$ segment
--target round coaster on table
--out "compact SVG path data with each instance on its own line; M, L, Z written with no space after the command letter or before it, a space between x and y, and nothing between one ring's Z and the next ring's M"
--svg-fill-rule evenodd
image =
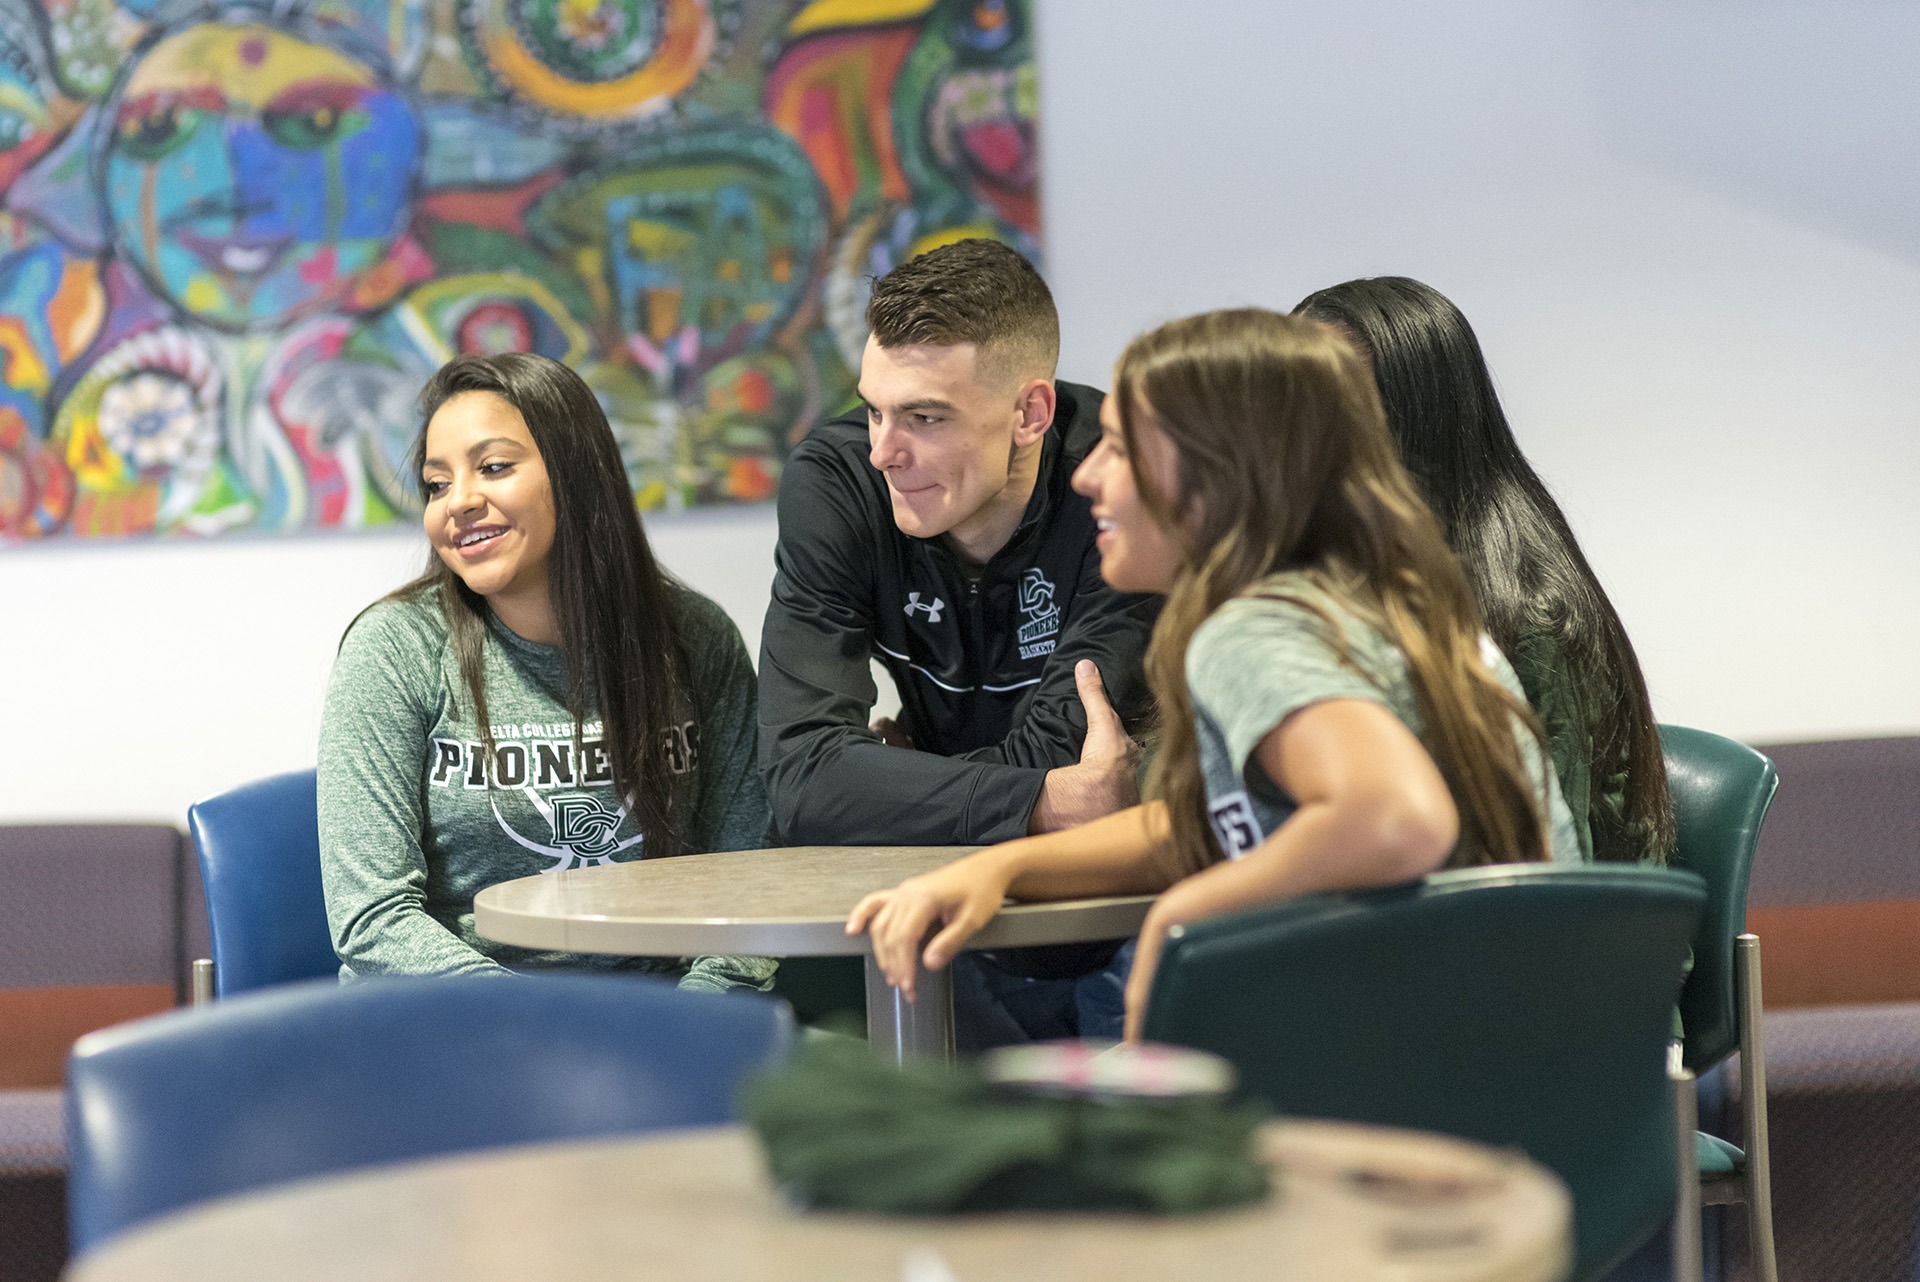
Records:
M986 1053L981 1063L985 1078L995 1084L1031 1093L1085 1097L1165 1099L1224 1096L1233 1090L1237 1073L1227 1060L1207 1052L1161 1043L1118 1043L1088 1040L1060 1040L1003 1047Z

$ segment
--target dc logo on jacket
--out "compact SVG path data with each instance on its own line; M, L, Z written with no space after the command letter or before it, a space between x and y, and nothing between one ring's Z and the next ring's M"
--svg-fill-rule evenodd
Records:
M1062 617L1055 600L1056 587L1037 566L1026 570L1020 582L1019 607L1024 618L1017 635L1020 657L1024 660L1050 654L1055 648Z

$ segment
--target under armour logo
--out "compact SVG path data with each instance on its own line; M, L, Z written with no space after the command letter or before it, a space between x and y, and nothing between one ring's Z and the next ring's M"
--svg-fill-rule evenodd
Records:
M644 833L619 841L617 831L628 812L624 805L610 811L604 807L600 798L585 794L564 794L545 799L531 786L521 789L550 825L555 845L547 846L528 840L513 829L494 806L496 821L505 834L520 846L558 862L545 872L611 864L614 855L643 841Z
M908 593L908 602L903 611L910 618L918 611L925 611L928 623L938 623L945 605L944 601L936 596L930 604L923 603L919 600L920 594L916 591Z

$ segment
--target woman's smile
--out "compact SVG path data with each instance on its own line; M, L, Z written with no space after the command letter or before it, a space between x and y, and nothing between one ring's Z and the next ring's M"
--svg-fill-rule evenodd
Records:
M489 555L496 550L496 541L510 530L506 525L490 524L470 528L459 533L453 542L462 557L470 561Z

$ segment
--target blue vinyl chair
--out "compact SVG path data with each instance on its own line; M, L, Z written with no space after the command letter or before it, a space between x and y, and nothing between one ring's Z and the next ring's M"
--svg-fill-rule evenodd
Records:
M1145 1036L1216 1052L1237 1065L1243 1091L1281 1112L1435 1130L1520 1149L1564 1178L1574 1198L1575 1279L1598 1279L1673 1218L1678 1194L1681 1145L1668 1058L1674 1003L1707 892L1690 872L1616 865L1570 867L1525 863L1451 870L1382 890L1312 896L1176 929L1160 962L1145 1019ZM1691 1179L1692 1127L1683 1146Z
M208 912L214 967L214 993L223 997L276 984L338 975L340 964L332 945L321 882L315 770L310 769L261 779L196 804L188 812L189 826L198 854Z
M195 1202L328 1172L462 1150L727 1122L736 1089L747 1074L786 1055L794 1033L787 1005L756 994L685 994L661 979L561 975L501 979L458 977L395 979L343 985L331 979L256 993L98 1031L77 1042L68 1067L69 1218L72 1247L80 1252L143 1220Z

